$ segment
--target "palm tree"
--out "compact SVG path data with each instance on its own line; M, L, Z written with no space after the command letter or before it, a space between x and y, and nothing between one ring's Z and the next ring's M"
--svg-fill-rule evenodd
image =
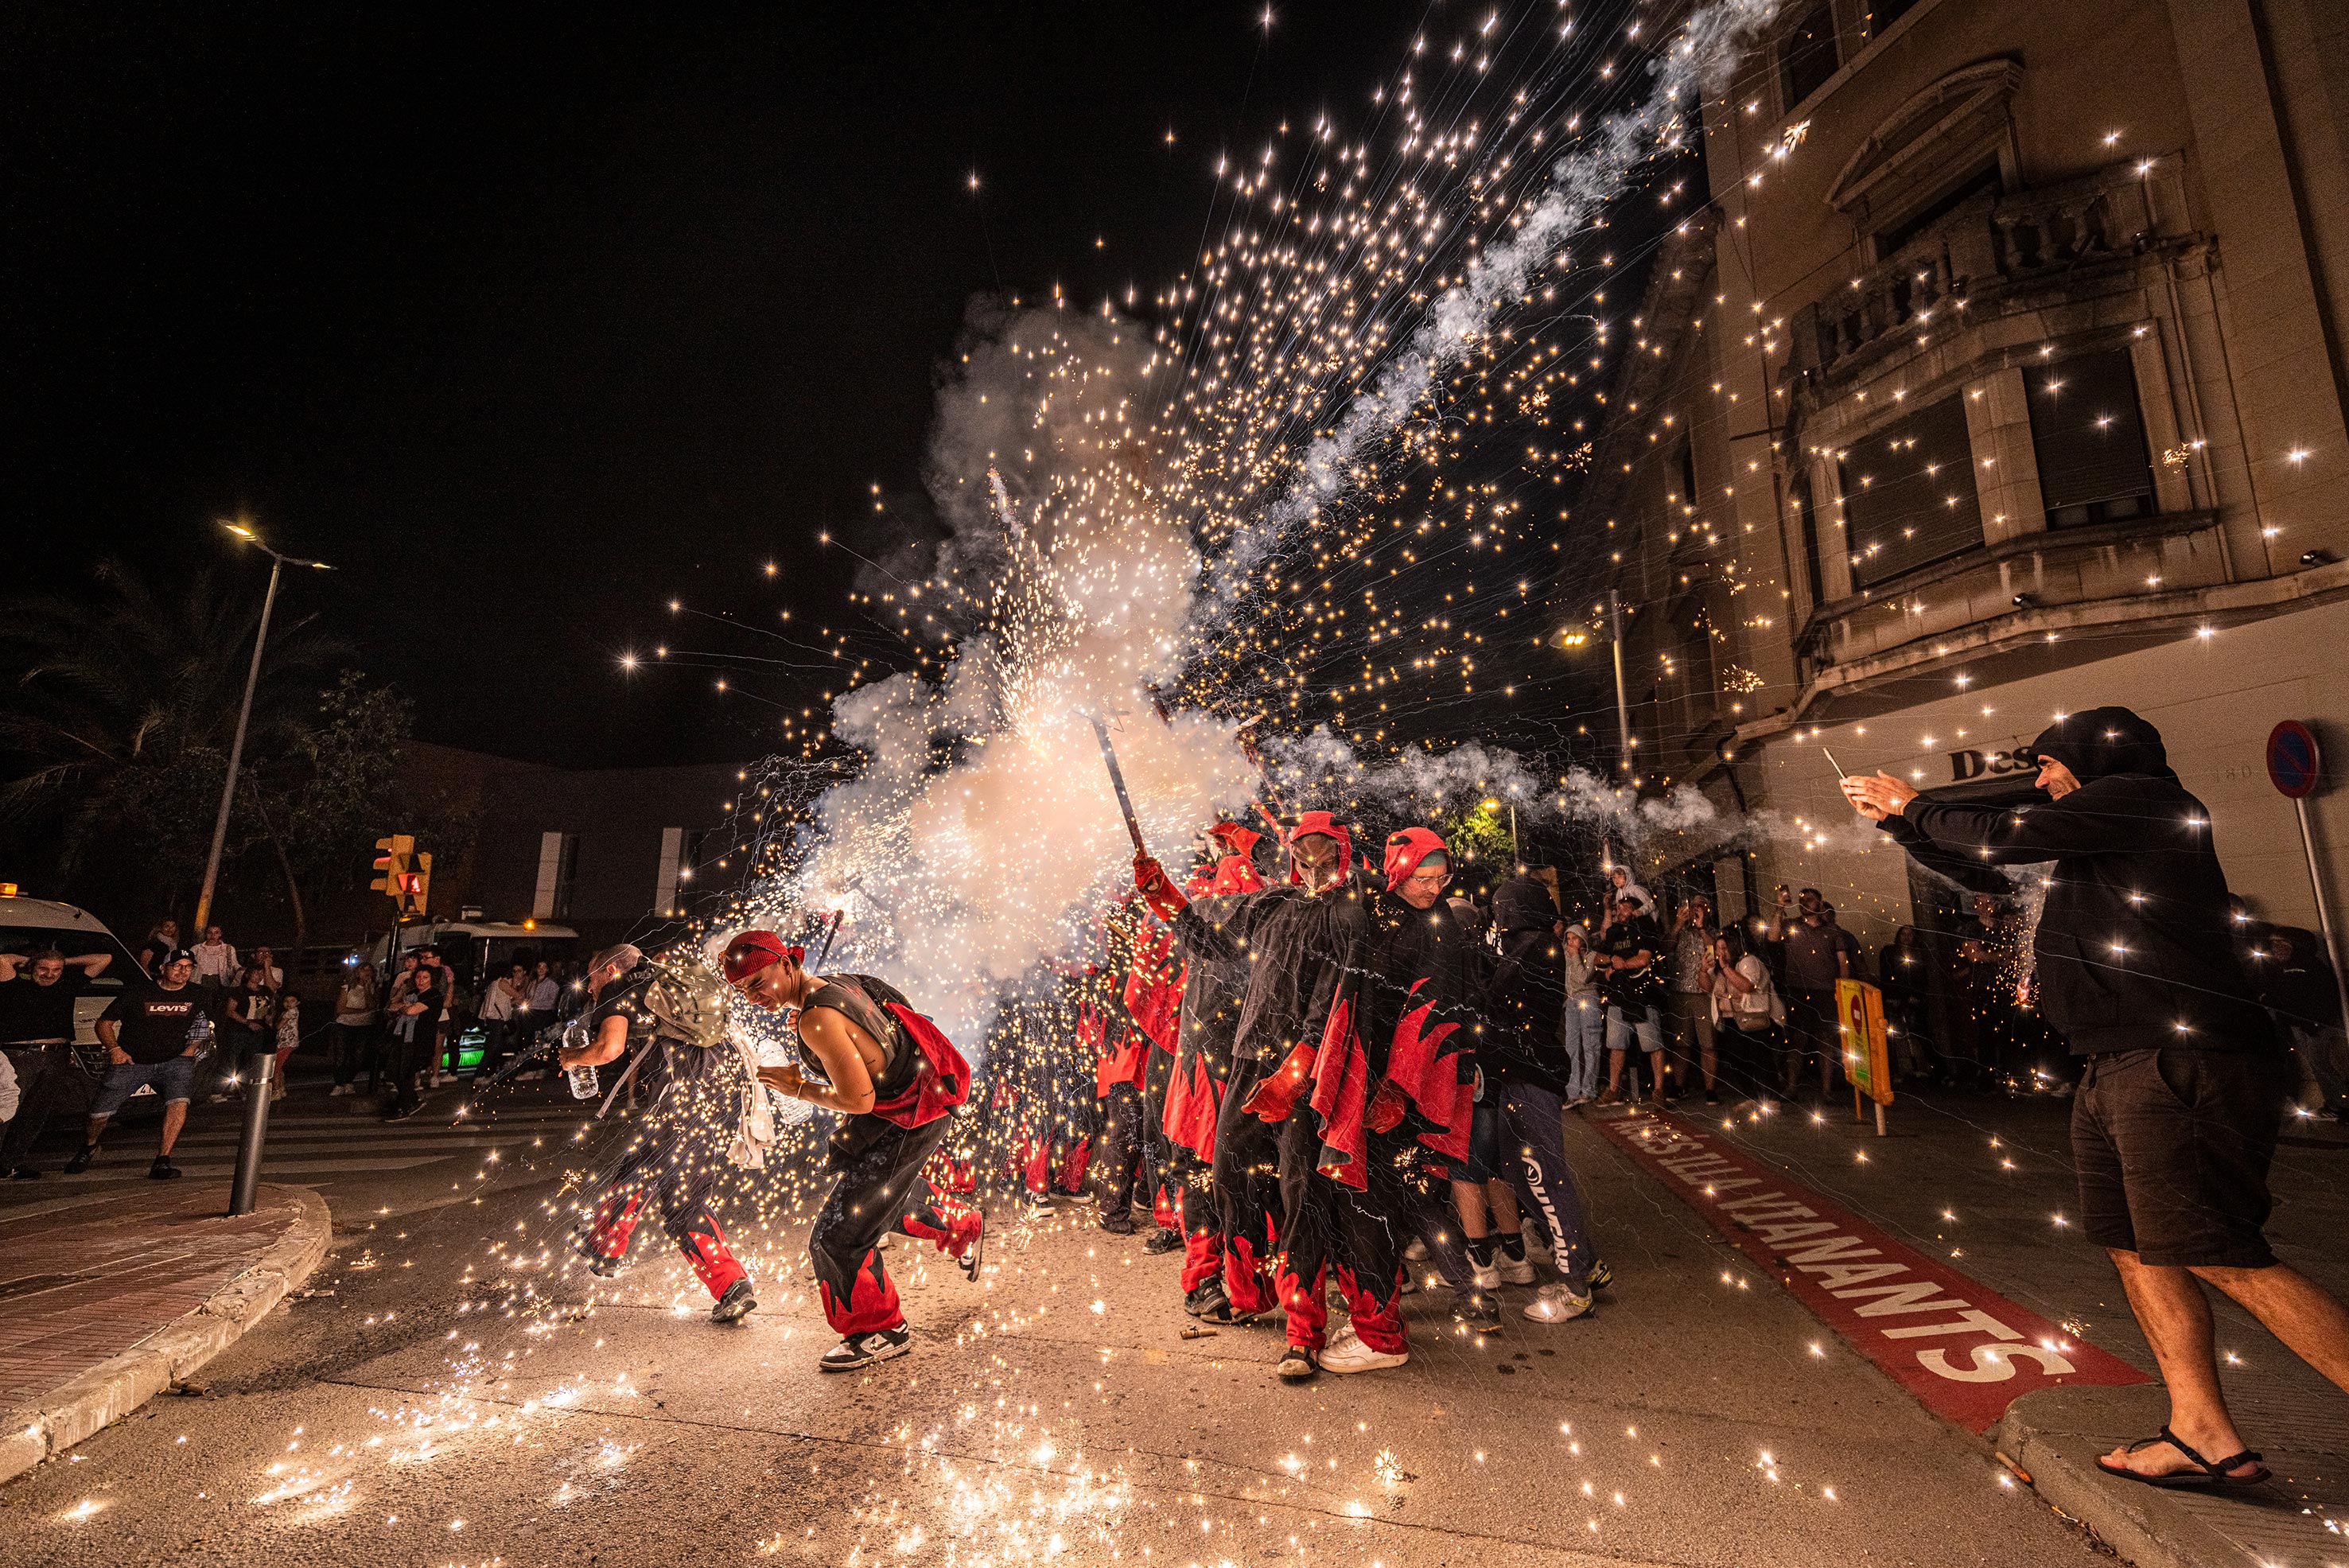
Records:
M49 806L59 827L59 870L72 872L98 848L143 857L148 873L175 891L189 887L201 868L261 601L259 593L223 586L207 570L160 588L110 560L96 568L92 592L24 601L0 613L0 667L20 671L0 691L0 818ZM264 757L315 710L317 691L341 649L311 616L273 627L256 691L248 745L251 757ZM248 843L254 828L249 819L237 826Z

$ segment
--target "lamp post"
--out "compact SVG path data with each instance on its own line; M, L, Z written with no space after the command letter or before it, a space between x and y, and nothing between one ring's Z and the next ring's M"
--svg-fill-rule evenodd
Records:
M271 556L272 569L227 765L227 772L195 916L195 929L200 932L207 926L252 706L281 569L288 565L330 569L326 563L288 556L265 545L244 521L222 521L228 531ZM250 1213L255 1199L271 1097L274 1088L274 1041L238 1066L247 1099L229 1207L231 1216Z
M223 528L270 556L273 564L227 764L227 770L195 913L192 929L200 935L207 927L233 805L233 790L241 767L241 758L281 571L285 565L333 569L326 563L288 556L263 544L248 524L241 520L222 520Z

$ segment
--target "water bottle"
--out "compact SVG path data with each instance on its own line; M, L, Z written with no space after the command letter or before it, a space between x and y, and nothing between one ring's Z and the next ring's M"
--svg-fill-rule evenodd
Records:
M598 1092L598 1075L595 1066L581 1063L568 1069L566 1075L571 1093L574 1098L583 1100L594 1098Z

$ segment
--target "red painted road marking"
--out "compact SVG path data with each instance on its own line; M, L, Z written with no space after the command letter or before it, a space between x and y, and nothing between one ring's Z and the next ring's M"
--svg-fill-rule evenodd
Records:
M1660 1177L1734 1246L1773 1274L1846 1342L1875 1363L1935 1413L1980 1434L1997 1423L2013 1399L2037 1388L2073 1385L2124 1386L2149 1381L2146 1375L2106 1353L2070 1337L2061 1328L1763 1166L1682 1117L1636 1113L1593 1124Z

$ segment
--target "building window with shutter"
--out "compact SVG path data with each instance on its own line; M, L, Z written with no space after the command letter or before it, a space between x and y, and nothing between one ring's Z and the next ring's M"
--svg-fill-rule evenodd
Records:
M1854 442L1841 456L1839 465L1845 523L1844 538L1855 587L1870 587L1920 567L1981 545L1983 540L1966 417L1959 398L1951 395Z
M2131 355L2123 348L2027 368L2024 379L2044 507L2051 529L2152 515L2156 503Z
M1809 481L1805 478L1795 480L1792 487L1791 495L1798 521L1810 605L1815 607L1824 602L1825 597L1816 514Z

